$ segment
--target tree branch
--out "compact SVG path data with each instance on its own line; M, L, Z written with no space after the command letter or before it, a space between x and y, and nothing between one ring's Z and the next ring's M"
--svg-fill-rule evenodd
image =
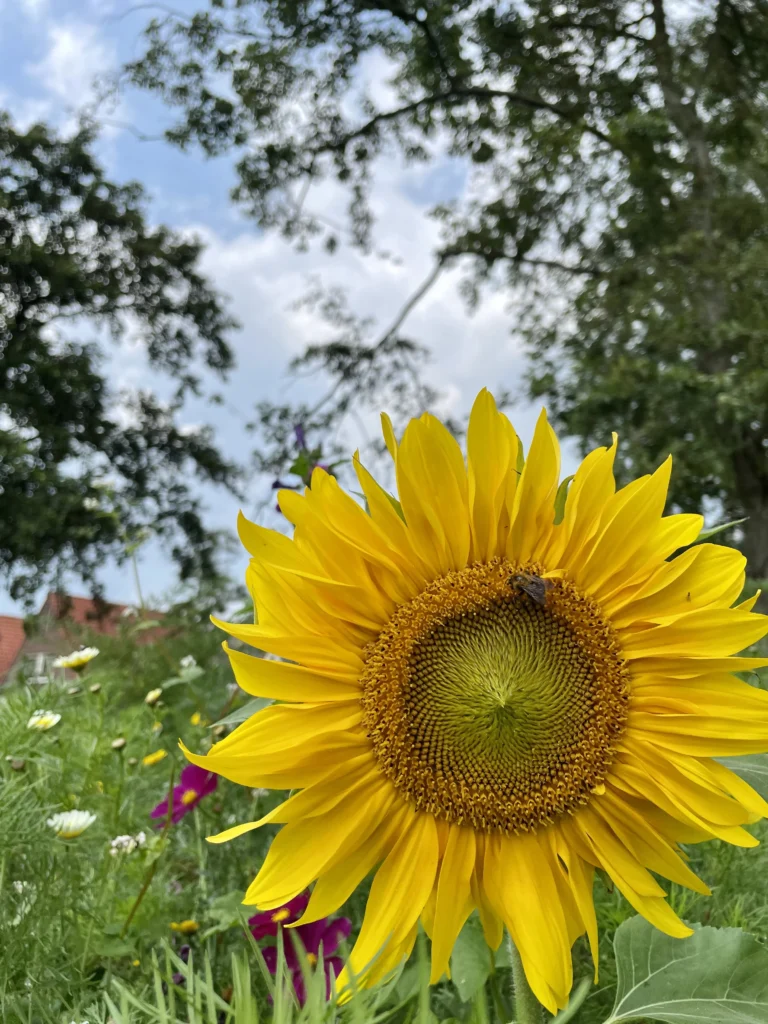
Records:
M146 133L131 123L124 121L103 116L100 120L100 124L117 128L121 130L127 131L131 134L138 140L144 142L150 142L167 141L167 137L165 133L154 135Z
M392 339L415 307L434 285L451 257L450 254L440 253L434 267L428 276L406 302L389 328L373 347L379 348Z
M343 152L351 142L372 133L380 124L403 117L424 108L443 105L451 106L463 103L470 99L485 100L501 99L528 109L548 111L566 120L574 120L583 116L576 110L568 110L554 103L538 98L507 90L478 86L457 86L414 101L398 108L378 113L358 128L345 134L334 141L330 140L315 147L310 153L313 158L325 152ZM584 123L584 130L616 150L620 150L619 143L599 129Z
M443 250L442 255L447 258L465 255L473 256L491 262L499 260L508 260L512 262L537 267L565 272L573 275L599 277L604 275L604 271L599 267L587 265L583 266L566 264L560 261L540 258L522 256L515 253L509 253L503 250L486 247L476 249L457 246Z
M455 77L446 60L439 41L428 21L428 11L424 11L424 18L420 19L417 15L391 2L376 2L376 0L370 0L362 6L375 10L386 11L405 24L416 27L426 38L430 49L445 78L449 83L454 81Z

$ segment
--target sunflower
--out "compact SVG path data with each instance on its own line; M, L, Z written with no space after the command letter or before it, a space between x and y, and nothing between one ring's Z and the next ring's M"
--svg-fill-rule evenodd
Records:
M203 756L186 755L202 767L246 786L299 790L270 814L211 838L218 843L273 821L283 825L244 901L263 910L279 908L315 882L301 925L327 917L376 868L360 933L338 985L375 984L412 950L419 921L431 938L432 982L447 972L452 946L467 917L477 909L489 946L497 948L507 927L536 997L552 1012L565 1005L572 983L571 944L585 932L597 963L597 928L592 893L595 868L605 872L634 908L663 932L683 938L691 932L670 907L656 875L707 894L679 845L715 838L746 848L758 842L742 827L768 814L768 804L715 758L768 749L768 694L734 677L768 661L734 656L768 633L768 619L752 612L755 597L733 607L744 586L745 558L730 547L699 543L700 515L663 515L672 463L616 491L613 473L617 442L589 453L571 481L561 483L558 441L542 412L527 457L511 424L483 390L471 410L467 463L451 434L430 414L410 422L398 444L389 418L383 417L384 438L394 464L399 501L385 491L353 457L367 510L342 490L335 478L317 467L306 493L279 492L280 509L294 526L293 539L240 519L240 535L252 558L246 577L257 609L257 624L219 624L238 640L285 660L261 659L227 648L237 681L251 695L275 699Z

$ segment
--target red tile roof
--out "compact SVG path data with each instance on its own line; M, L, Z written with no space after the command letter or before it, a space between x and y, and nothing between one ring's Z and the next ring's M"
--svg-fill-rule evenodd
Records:
M44 627L42 635L34 637L28 642L23 626L23 619L9 616L0 616L0 685L3 681L24 648L24 654L42 652L50 654L66 653L67 642L76 642L68 627L72 626L91 629L94 633L113 636L118 634L123 611L129 606L58 593L50 591L38 615L53 621L53 629ZM137 634L136 642L143 645L153 642L168 633L160 626ZM142 616L160 620L164 617L163 612L144 610Z
M90 598L79 597L50 592L47 596L39 615L48 615L57 620L67 620L76 625L90 628L99 633L113 635L117 632L122 612L129 606L101 601L97 602Z
M16 660L26 638L23 626L23 619L9 616L0 616L0 682Z

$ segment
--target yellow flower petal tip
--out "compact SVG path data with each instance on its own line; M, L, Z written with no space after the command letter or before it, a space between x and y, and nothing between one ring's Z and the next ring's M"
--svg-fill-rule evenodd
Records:
M142 758L142 764L145 766L152 766L163 760L167 755L167 750L161 748L147 755Z
M535 995L552 1014L566 1005L572 982L570 943L585 933L595 953L599 936L592 895L594 871L601 870L641 915L672 936L691 934L670 908L655 875L703 893L709 890L689 867L679 845L715 838L744 847L756 842L743 827L765 814L765 802L715 758L768 751L768 693L739 681L733 673L766 664L736 656L768 633L768 620L750 602L734 608L743 588L744 558L719 544L692 545L702 526L698 514L663 515L672 462L618 490L612 473L618 440L587 455L566 486L561 486L559 442L543 410L526 457L512 424L484 389L471 407L466 459L452 435L431 414L412 421L398 437L389 416L381 416L385 443L393 460L398 494L390 495L355 458L353 463L365 507L324 472L302 493L283 491L280 503L295 531L293 539L238 518L241 537L252 555L246 580L259 614L256 624L214 622L264 658L225 648L239 684L248 694L273 700L200 757L180 746L187 758L251 789L293 790L291 797L264 817L208 838L215 845L271 821L282 825L244 903L277 909L315 883L305 917L313 921L333 913L375 868L363 923L337 990L346 999L351 976L366 987L385 979L413 949L420 922L433 937L431 977L446 973L455 939L470 913L477 909L490 946L498 947L505 926L513 937Z
M180 922L170 922L170 929L175 932L186 935L196 933L199 929L199 923L191 919L187 919Z

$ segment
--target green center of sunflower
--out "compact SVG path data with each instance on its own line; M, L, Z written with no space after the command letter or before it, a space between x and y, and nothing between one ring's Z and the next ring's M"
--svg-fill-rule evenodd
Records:
M450 822L470 825L478 831L513 833L532 830L585 803L602 784L625 724L628 707L628 676L612 632L593 604L566 581L554 580L547 591L531 596L515 579L521 572L538 573L539 567L516 567L500 558L486 565L475 565L442 577L397 612L367 652L363 684L364 721L380 768L416 807Z

